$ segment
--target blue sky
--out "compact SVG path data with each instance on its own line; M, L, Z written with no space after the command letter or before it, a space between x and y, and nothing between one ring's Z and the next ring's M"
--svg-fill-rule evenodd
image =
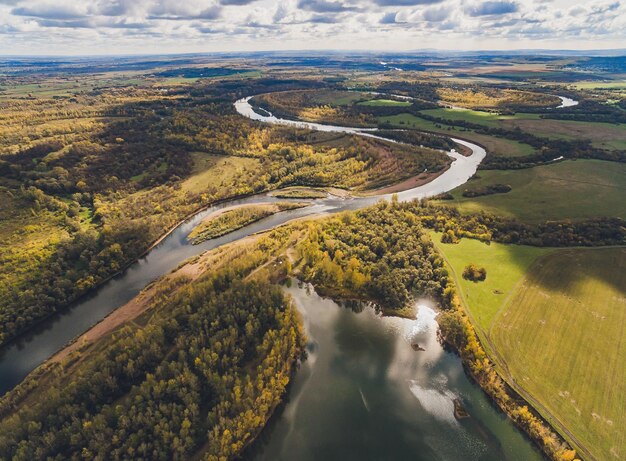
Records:
M414 50L433 48L453 50L542 48L576 49L626 48L626 6L617 0L354 0L0 0L0 54L61 54L160 53L261 50L356 49L377 50Z

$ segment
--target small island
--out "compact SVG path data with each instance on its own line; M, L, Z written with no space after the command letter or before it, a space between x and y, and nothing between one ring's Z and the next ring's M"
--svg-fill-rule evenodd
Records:
M268 204L250 205L221 210L208 216L199 224L194 228L187 238L194 245L199 244L207 240L214 239L235 231L255 222L280 212L306 207L306 203L294 202L279 202Z

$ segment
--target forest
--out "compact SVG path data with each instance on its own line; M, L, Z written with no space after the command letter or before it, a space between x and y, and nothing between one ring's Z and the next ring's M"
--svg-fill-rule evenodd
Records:
M573 459L574 453L536 416L518 404L492 369L457 301L455 288L442 259L424 229L433 214L438 223L455 218L447 207L434 207L425 202L399 203L395 200L319 221L298 222L273 231L244 249L233 245L232 253L195 280L184 276L160 281L158 292L144 315L60 363L44 367L0 400L1 425L0 456L13 459L125 459L132 456L154 459L186 459L193 454L207 460L234 459L256 435L283 396L294 362L302 355L303 335L298 316L280 288L274 284L292 275L313 283L317 290L334 298L371 300L387 315L412 315L409 307L415 296L429 296L438 300L444 310L440 322L443 336L464 355L471 354L471 373L481 382L489 379L488 392L497 393L497 401L521 424L531 426L530 436L547 445L556 459Z
M166 92L133 88L94 92L65 100L12 100L5 102L3 118L11 135L4 138L0 160L0 192L6 199L0 210L3 219L0 282L0 345L30 326L73 301L141 255L149 246L179 221L200 208L219 201L289 186L335 186L355 189L378 188L425 171L438 172L450 162L443 153L419 147L351 136L320 135L307 131L263 126L236 115L231 104L242 94L314 85L309 81L259 79L169 88ZM224 157L244 164L243 171L225 183L223 169L204 169ZM190 187L190 180L202 183L200 187ZM64 122L71 115L73 122Z
M265 262L281 243L279 237L265 239L251 256L227 259L228 264L191 282L184 277L162 281L145 317L123 327L87 351L44 373L40 381L33 375L0 401L1 432L0 437L0 458L18 460L49 459L187 459L196 453L208 460L232 459L255 437L280 401L290 378L293 365L303 352L303 334L297 313L280 288L269 283L266 278L245 279L251 272Z

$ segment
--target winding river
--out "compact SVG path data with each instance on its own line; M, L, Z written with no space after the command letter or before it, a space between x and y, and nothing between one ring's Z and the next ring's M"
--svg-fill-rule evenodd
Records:
M368 196L363 198L345 199L334 197L311 201L311 206L276 214L219 238L207 241L199 245L191 245L187 239L188 234L205 216L222 208L237 205L274 202L279 200L267 194L262 194L243 199L230 201L205 209L176 228L147 254L120 274L101 285L88 296L82 298L69 308L50 317L0 350L0 395L4 394L20 382L33 370L82 333L133 298L152 281L172 270L188 258L256 233L268 230L299 217L323 213L329 214L347 210L354 210L371 205L382 199L388 199L392 194ZM431 196L448 191L466 182L475 172L486 153L482 147L466 141L454 140L471 149L473 154L466 157L454 151L447 154L454 160L449 169L429 183L398 193L399 200L409 200ZM362 129L293 121L255 113L249 102L249 97L235 102L235 108L241 115L267 123L278 123L324 131L343 132L378 138L374 133L375 129Z
M285 404L246 455L255 460L364 460L399 459L432 460L537 461L542 458L533 446L465 375L459 358L443 349L436 337L436 311L427 301L418 302L416 320L381 317L370 306L352 305L351 309L319 296L309 287L293 282L287 290L302 313L309 339L308 350L309 359L302 363L289 389ZM66 310L51 317L0 351L0 394L9 391L31 371L80 334L134 297L148 284L192 256L307 215L333 213L365 207L391 195L344 199L331 196L311 201L309 206L276 214L225 236L192 246L187 239L188 234L205 216L219 209L236 205L282 201L266 193L209 207L177 227L144 257ZM486 153L482 147L463 140L454 140L472 150L470 157L453 151L448 153L453 161L449 169L430 183L398 193L399 200L412 200L448 191L466 182L475 172ZM325 131L334 131L376 137L375 130L322 125L281 119L256 113L245 98L234 103L237 111L244 116L267 123L279 123ZM471 417L456 421L453 399L461 401Z
M302 312L309 338L309 358L296 374L285 404L252 447L248 457L257 460L378 460L382 459L453 460L538 460L542 457L505 416L496 410L479 388L468 380L457 356L443 350L436 337L435 310L425 302L419 302L417 319L381 318L370 306L354 305L351 310L319 296L308 287L295 283L287 289ZM225 236L192 246L186 239L192 229L208 214L225 207L285 200L262 194L209 207L177 227L143 258L68 309L48 319L0 351L0 394L9 391L30 372L81 333L135 296L148 284L192 256L307 215L364 208L390 196L384 195L345 199L332 197L311 201L308 207L276 214ZM453 161L449 169L429 183L398 193L399 200L422 198L448 191L464 183L471 177L486 154L481 146L459 139L453 139L473 151L469 157L453 151L448 153ZM244 116L267 123L278 123L324 131L334 131L378 138L374 129L362 129L286 120L256 113L246 97L234 103L237 111ZM454 416L454 399L460 399L471 417L457 422ZM415 343L425 350L414 350Z
M308 338L308 358L296 372L285 402L246 454L246 458L256 461L299 460L364 460L401 459L424 460L537 461L543 458L533 446L467 377L458 356L444 350L436 337L437 326L435 309L426 299L416 303L417 318L413 320L379 316L371 306L360 304L341 305L319 296L308 286L292 280L286 290L293 298L304 319ZM309 206L276 214L225 236L193 246L186 237L204 217L222 208L237 205L285 201L265 193L206 208L177 227L141 259L69 308L47 319L38 326L0 350L0 395L10 390L30 372L80 334L134 297L153 280L171 271L188 258L304 216L359 209L389 198L391 194L345 199L332 196L310 201ZM454 151L447 153L453 161L449 169L429 183L398 193L398 199L404 201L436 195L462 185L473 175L486 154L483 148L470 142L452 138L456 142L471 149L471 155L465 157ZM241 115L266 123L276 123L322 131L339 132L377 138L376 130L326 125L276 118L271 113L259 114L250 106L250 97L235 102L235 108ZM454 399L461 402L471 417L457 421L454 415ZM577 101L561 97L563 108L575 105Z

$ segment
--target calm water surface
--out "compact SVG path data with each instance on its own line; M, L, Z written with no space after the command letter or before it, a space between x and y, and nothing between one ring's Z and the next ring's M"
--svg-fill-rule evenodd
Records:
M250 450L246 459L256 461L343 461L347 460L370 461L392 460L455 461L538 461L543 459L530 442L494 407L478 387L468 380L457 356L443 350L436 337L436 313L427 302L419 302L417 320L378 316L371 306L357 312L320 297L308 285L293 285L285 290L292 296L303 316L309 338L307 359L296 373L286 404ZM460 398L471 417L460 421L454 419L454 398ZM413 347L416 343L425 351L416 351Z

